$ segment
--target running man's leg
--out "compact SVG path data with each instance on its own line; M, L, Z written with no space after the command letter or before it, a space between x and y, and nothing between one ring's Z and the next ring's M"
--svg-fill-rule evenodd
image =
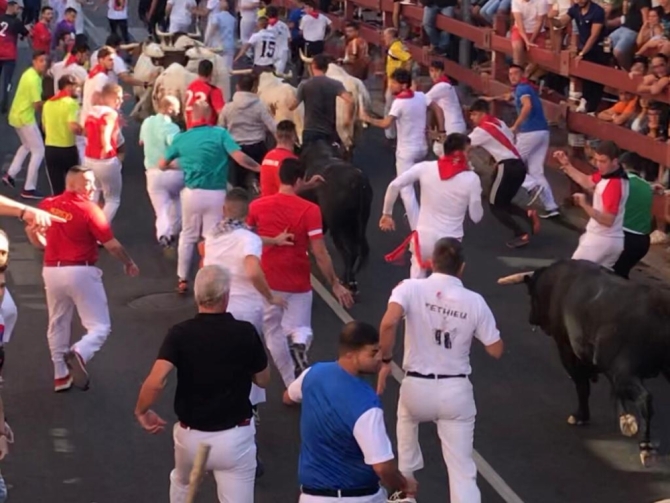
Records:
M180 233L178 249L178 263L177 274L180 281L186 281L190 271L193 253L200 236L202 227L202 216L198 199L200 191L184 188L181 193L182 219L183 226Z
M257 460L257 447L255 441L255 428L253 420L249 426L235 428L225 432L225 440L222 438L221 446L215 452L212 448L213 455L208 462L208 468L212 469L216 480L218 500L222 503L253 503ZM217 469L217 467L225 467L225 469Z
M92 358L102 347L111 331L111 323L107 298L102 279L102 270L92 266L77 266L69 268L77 273L73 279L76 286L72 289L71 294L81 321L87 333L76 343L72 347L82 358L85 363L89 362Z
M14 128L20 140L21 144L17 150L8 170L6 174L12 178L15 178L21 170L24 162L30 152L28 145L28 140L25 134L25 127Z
M263 326L263 331L267 348L279 372L286 387L288 387L295 379L295 367L289 349L287 336L282 326L282 318L285 312L281 307L272 305L266 303L264 307ZM291 294L281 292L273 291L273 294L286 298Z
M171 197L168 189L164 185L165 180L162 176L168 172L163 172L157 168L153 168L146 171L147 187L147 191L156 216L155 220L156 238L159 242L162 236L167 238L171 237L170 222Z
M549 147L550 136L549 131L534 131L527 133L520 133L517 137L517 147L523 159L526 163L528 171L523 187L527 190L531 190L536 186L543 187L539 197L544 208L548 211L554 211L559 208L553 197L553 193L544 173L547 152Z
M69 351L71 332L71 327L75 304L68 292L71 279L64 273L64 269L56 267L43 267L43 277L45 285L46 297L49 316L47 336L51 357L54 367L54 376L56 380L68 376L69 371L65 361L65 354Z
M313 292L310 290L309 292L289 294L287 298L288 304L283 314L282 321L282 332L288 335L289 346L292 359L295 366L295 375L298 376L309 366L307 352L312 342L313 334L311 323L311 312L312 308Z
M38 179L39 169L44 159L45 147L43 138L37 123L23 127L23 134L26 141L26 145L30 152L30 158L24 186L24 191L30 191L35 190Z
M122 188L122 173L121 175L122 165L118 158L116 157L110 159L97 161L91 164L96 178L96 184L104 197L104 204L102 208L107 220L111 223L119 208Z

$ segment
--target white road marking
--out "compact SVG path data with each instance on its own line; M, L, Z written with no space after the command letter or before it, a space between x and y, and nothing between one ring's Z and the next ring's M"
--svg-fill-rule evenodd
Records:
M481 475L493 488L506 503L524 503L521 499L481 455L475 449L474 454L474 460ZM339 303L325 286L313 275L311 275L311 283L312 287L319 297L327 304L343 323L348 323L355 320L351 316ZM395 380L400 383L405 374L400 367L394 362L391 363L392 374Z
M524 268L533 269L542 267L546 267L554 263L556 261L553 259L544 259L528 257L509 257L499 256L498 259L506 265L513 268Z

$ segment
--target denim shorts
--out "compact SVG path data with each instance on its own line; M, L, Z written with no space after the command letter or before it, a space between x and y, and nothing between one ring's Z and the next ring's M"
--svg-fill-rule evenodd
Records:
M637 34L636 32L626 27L622 26L612 32L609 36L613 50L620 52L627 53L634 49L636 44Z

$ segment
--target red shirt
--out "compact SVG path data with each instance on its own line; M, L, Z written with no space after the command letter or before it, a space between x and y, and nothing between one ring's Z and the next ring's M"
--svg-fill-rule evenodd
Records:
M298 159L298 157L291 151L281 147L277 147L266 154L261 164L260 171L260 193L261 197L268 196L276 194L279 190L280 181L279 176L279 170L283 161L288 158Z
M215 86L201 79L197 79L188 86L186 93L186 104L185 108L186 124L186 128L189 129L195 125L192 118L192 109L194 104L201 101L206 101L213 111L207 124L213 126L217 125L219 115L225 104L221 90Z
M86 140L85 157L99 160L112 158L117 155L117 145L119 126L118 112L107 106L102 106L98 105L91 108L85 120L85 132ZM115 122L111 136L111 144L112 148L111 152L105 153L102 138L102 133L110 117L113 117Z
M44 22L40 21L33 26L32 33L32 43L34 51L44 51L48 54L50 53L51 43L51 33L48 26Z
M19 35L24 36L30 34L21 21L14 15L3 14L0 18L0 60L4 61L17 59L17 40Z
M48 228L46 232L47 243L44 255L44 263L48 264L60 261L75 262L88 262L92 264L98 260L98 250L97 241L105 243L114 238L111 228L100 207L82 195L71 191L67 191L59 195L44 199L39 203L38 207L52 214L66 219L68 223L55 223Z
M285 231L294 234L294 246L264 246L261 258L261 265L271 289L282 292L299 293L311 291L310 274L310 262L308 254L309 241L323 237L321 212L318 206L298 196L279 193L257 199L251 203L247 223L256 229L260 237L274 237Z

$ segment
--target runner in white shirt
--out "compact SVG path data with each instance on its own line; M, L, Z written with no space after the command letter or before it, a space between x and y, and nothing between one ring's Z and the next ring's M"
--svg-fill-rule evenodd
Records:
M449 80L444 71L444 65L442 61L436 60L430 64L429 71L433 85L426 95L430 101L435 102L443 110L445 131L447 135L453 133L466 133L466 126L460 101L456 90ZM443 155L441 142L436 141L433 146L434 152L438 157Z
M240 14L240 39L243 44L246 44L249 40L255 29L257 21L257 15L260 4L259 0L238 0L238 11Z
M586 228L579 241L579 245L571 259L591 261L611 269L619 258L624 247L624 236L623 223L626 203L629 192L629 182L625 170L618 164L619 150L614 142L604 141L599 144L595 151L594 162L598 171L590 176L583 173L572 166L564 151L556 151L553 156L559 161L560 169L588 192L593 194L593 204L589 205L584 194L578 193L573 195L576 205L582 207L589 217Z
M111 34L116 34L122 39L125 44L130 43L130 38L128 30L128 0L103 0L103 3L107 3L107 16Z
M540 229L540 221L536 211L516 205L513 201L514 197L521 189L527 173L527 168L514 144L514 135L504 122L489 115L489 102L478 98L470 107L470 120L476 126L470 134L471 146L484 148L493 158L496 164L491 187L489 193L489 201L491 212L500 222L514 233L514 238L506 244L509 248L516 248L527 245L530 241L530 234L537 234ZM514 219L515 214L528 224L530 232L523 229Z
M169 33L174 33L181 32L188 33L192 22L192 10L197 7L195 0L168 0L167 3L166 13L169 18Z
M278 73L284 73L290 56L290 31L286 23L278 19L278 10L276 6L271 5L266 8L266 14L268 21L269 29L274 30L276 37L275 60L275 68Z
M305 55L312 58L317 55L323 53L325 48L325 40L328 36L331 24L330 18L317 10L315 0L305 0L304 5L305 14L300 21L299 28L305 42Z
M418 439L418 425L423 422L436 422L448 473L451 503L480 503L481 497L477 484L477 470L473 457L473 441L476 411L472 385L468 377L472 371L469 356L473 337L482 342L488 354L499 359L503 352L503 344L492 313L482 296L465 288L460 279L465 265L462 244L454 238L442 238L436 243L432 258L433 274L425 279L411 279L403 281L393 290L380 329L380 347L384 364L379 374L378 393L383 393L390 370L398 325L405 318L404 356L402 367L406 374L401 384L397 415L398 464L400 472L409 480L414 480L414 472L423 468L424 464Z
M104 86L109 83L114 83L109 79L112 72L114 62L113 58L115 51L111 47L105 46L98 51L99 58L97 63L90 71L83 87L82 104L80 115L80 126L85 127L86 118L91 108L97 104L98 97Z
M444 133L444 115L441 108L435 103L430 101L424 93L411 91L412 78L409 71L402 69L397 69L389 80L389 87L395 96L389 115L382 119L371 119L365 110L361 112L361 119L373 125L386 129L395 123L397 130L396 165L397 175L401 175L413 165L426 157L428 149L426 135L426 131L428 115L426 110L430 109L435 114L440 133ZM419 212L419 207L414 188L410 185L403 188L400 192L411 230L416 230Z
M258 31L252 34L247 43L243 44L238 53L234 61L235 62L245 55L251 47L253 50L253 65L256 70L261 71L272 70L276 56L276 32L272 29L268 27L268 18L262 17L257 20Z
M200 14L207 18L207 22L205 34L204 43L206 47L220 47L212 44L213 41L210 36L207 35L211 33L211 22L215 15L221 11L221 6L220 8L221 0L207 0L204 7L201 9Z
M427 161L416 164L395 179L388 187L385 195L380 227L384 231L394 230L395 226L392 216L393 206L401 189L419 182L421 193L421 203L416 231L394 252L387 256L387 260L394 260L405 251L406 246L410 245L412 256L410 278L423 278L431 267L430 260L435 243L442 237L450 237L461 240L463 236L463 225L465 216L468 212L473 222L478 223L484 215L481 200L482 187L479 176L470 169L466 153L470 142L468 137L460 133L452 133L447 138L444 144L445 155L434 161Z

